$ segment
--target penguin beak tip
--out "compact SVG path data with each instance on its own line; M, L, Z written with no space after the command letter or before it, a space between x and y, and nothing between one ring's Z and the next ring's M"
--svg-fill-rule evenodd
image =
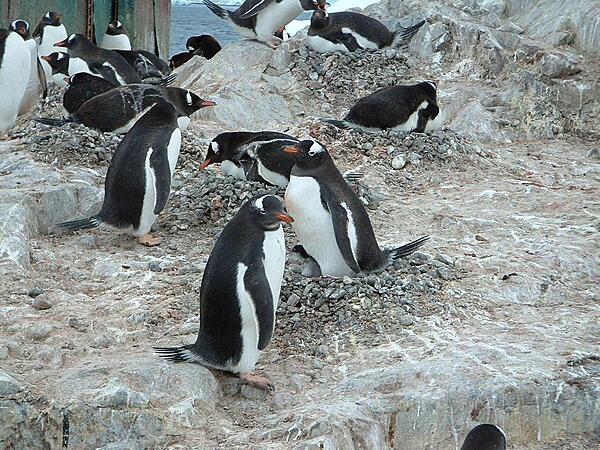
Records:
M212 161L210 159L206 159L205 162L204 160L200 166L200 170L204 170L207 166L211 164Z
M299 149L295 147L287 146L289 147L283 147L283 151L286 153L291 154L297 154L299 153Z
M200 103L200 107L203 107L201 108L216 106L216 103L212 101L208 100L202 100Z
M274 216L279 220L288 223L288 224L294 222L294 219L290 216L288 214L282 213L278 213Z

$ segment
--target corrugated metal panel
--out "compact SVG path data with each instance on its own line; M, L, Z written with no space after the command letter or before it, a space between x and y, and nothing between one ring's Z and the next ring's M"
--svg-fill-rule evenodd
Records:
M52 10L60 13L68 33L82 33L89 37L95 36L96 42L100 42L110 20L116 18L124 24L129 34L134 48L156 52L164 59L168 59L170 32L170 17L171 9L170 0L0 0L0 17L2 21L0 27L5 28L12 19L21 18L28 21L33 31L45 12Z

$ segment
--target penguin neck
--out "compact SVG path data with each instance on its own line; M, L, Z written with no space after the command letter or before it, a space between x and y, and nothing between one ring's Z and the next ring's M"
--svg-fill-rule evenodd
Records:
M300 165L295 164L291 171L291 175L305 177L321 178L325 176L329 176L336 173L341 177L341 174L335 165L330 155L325 155L322 160L319 164L313 167L304 167Z

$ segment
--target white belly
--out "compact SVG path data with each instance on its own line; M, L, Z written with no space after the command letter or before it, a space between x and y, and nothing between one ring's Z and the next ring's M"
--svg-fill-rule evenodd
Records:
M177 120L178 126L180 130L185 131L188 127L190 122L190 118L187 116L181 116L177 118Z
M38 55L41 56L48 55L54 52L65 52L68 50L63 47L55 47L54 44L58 42L62 41L67 38L67 34L64 24L59 26L45 26L43 30L42 41L38 48Z
M288 183L288 179L278 173L274 172L270 170L262 164L260 160L257 160L257 166L259 175L265 180L270 183L274 185L282 188L286 187Z
M4 54L0 65L0 96L2 100L0 103L0 135L14 127L19 109L27 88L28 81L31 68L31 58L28 46L18 33L12 32L6 37Z
M351 276L354 272L346 263L338 247L330 213L324 209L321 203L320 189L318 184L312 177L300 177L292 175L285 194L286 209L294 219L292 226L305 250L317 261L323 275L332 276Z
M68 69L68 76L72 76L77 73L82 73L82 72L96 75L98 74L93 74L89 68L88 64L84 62L81 58L73 57L69 58Z
M273 313L274 317L278 304L281 286L283 278L285 261L285 255L286 251L285 246L284 233L281 225L277 230L265 232L265 237L263 243L263 249L264 257L263 261L265 273L270 286L273 302Z
M37 45L33 39L30 39L25 42L29 50L30 60L30 69L26 89L19 110L19 115L27 113L38 103L40 91L40 86L37 71Z
M156 176L150 164L150 159L154 150L151 146L147 152L145 163L145 191L142 208L139 227L133 231L134 236L143 236L148 234L157 216L154 212L157 194L156 193Z
M442 127L444 120L443 114L441 108L440 109L438 113L438 114L433 120L429 120L427 123L425 130L427 132L438 130ZM438 102L438 107L440 106Z
M418 109L413 112L404 123L403 123L391 128L392 130L399 131L406 131L410 132L414 130L417 126L419 117L419 111L427 108L429 102L425 101L419 105ZM349 125L356 129L366 132L371 133L379 132L382 130L379 128L369 127L365 127L361 125L348 121L346 121ZM426 126L426 131L428 131Z
M244 285L244 276L248 268L247 266L240 262L238 266L236 281L236 288L237 294L240 304L241 326L242 348L240 360L235 367L231 367L231 371L237 373L249 373L253 372L260 355L258 348L259 334L259 326L255 306Z
M286 25L303 12L298 0L284 0L280 3L276 3L274 2L259 13L256 18L256 22L255 31L257 40L265 42L270 40L273 38L273 34L277 29Z
M111 50L132 50L131 44L129 38L126 34L114 35L104 34L101 46L103 48Z
M175 129L172 134L169 142L167 146L167 155L169 163L170 173L171 171L171 177L173 177L180 151L181 141L182 136L180 129Z
M318 36L311 36L307 35L305 41L305 45L313 50L322 53L348 52L350 52L345 45L341 44L337 44L325 39Z
M236 165L230 161L226 160L221 163L221 170L225 173L237 179L246 181L246 176L243 168Z

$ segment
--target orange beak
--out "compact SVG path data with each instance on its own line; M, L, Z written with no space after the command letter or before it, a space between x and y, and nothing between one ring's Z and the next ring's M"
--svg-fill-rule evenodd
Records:
M215 106L216 104L215 102L207 100L203 100L200 104L201 107L208 107Z
M288 223L292 223L294 220L292 217L287 214L283 213L276 213L274 216L281 221Z
M51 58L47 55L43 55L45 56L41 56L42 59L48 62L52 61L51 60Z
M55 47L66 47L67 45L67 41L66 39L62 41L60 41L54 44Z
M207 166L211 164L213 162L209 159L205 159L201 165L200 168L200 170L204 170Z
M286 153L291 154L295 154L299 153L299 149L295 147L290 146L288 147L284 147L283 150Z

